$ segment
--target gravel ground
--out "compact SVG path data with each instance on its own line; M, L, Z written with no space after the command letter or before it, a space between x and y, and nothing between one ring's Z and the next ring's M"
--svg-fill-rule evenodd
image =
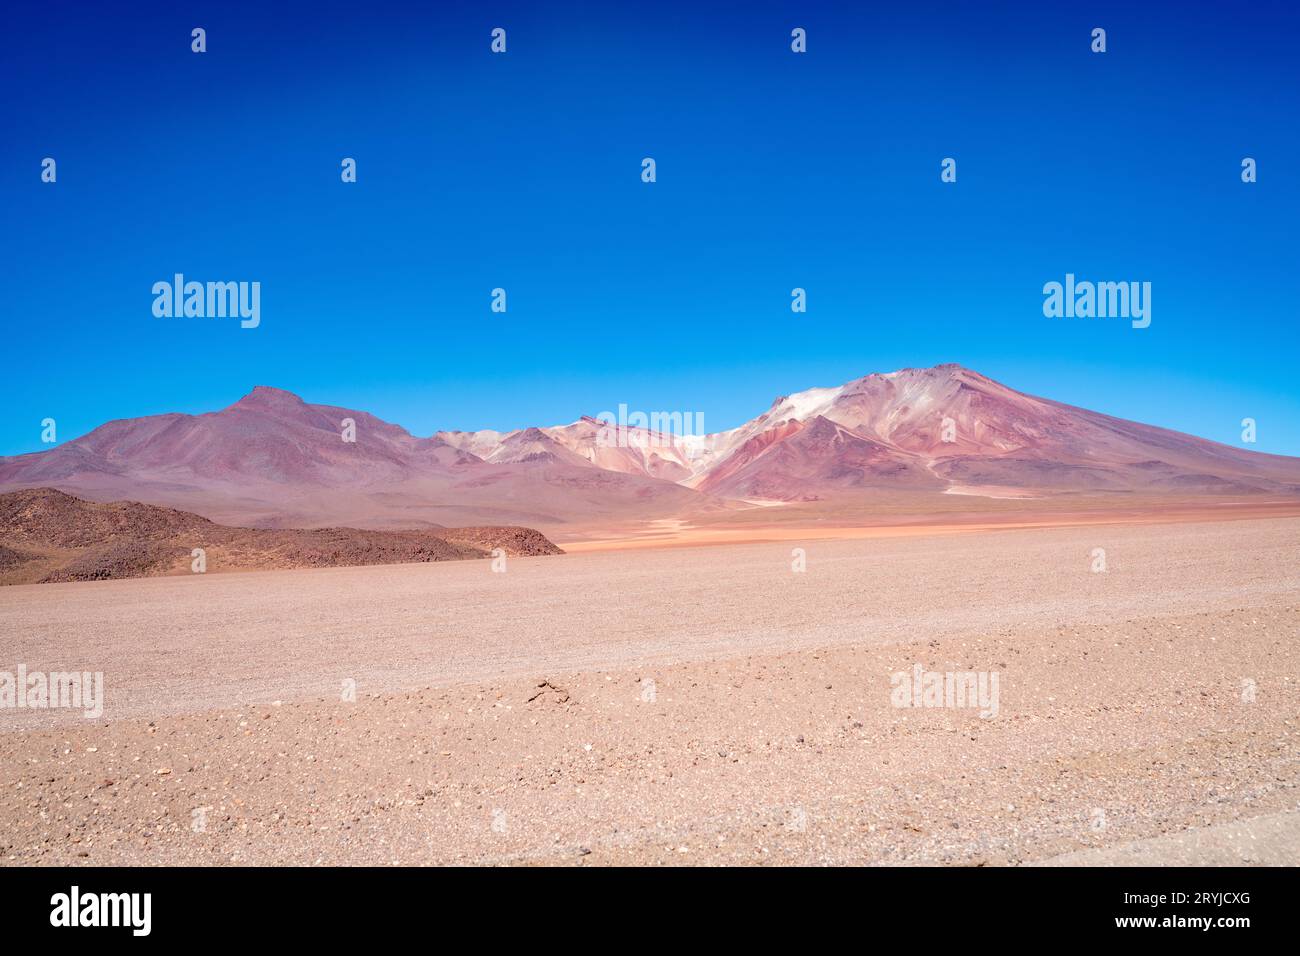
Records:
M1106 863L1132 845L1157 839L1161 859L1221 863L1222 847L1203 829L1257 823L1259 853L1238 852L1236 862L1298 862L1288 813L1300 805L1300 519L1153 526L1030 530L885 540L807 541L805 572L791 571L795 542L516 558L499 575L485 561L10 587L0 591L0 669L103 671L108 689L104 717L88 721L67 710L0 710L0 859L9 864L62 863L933 864ZM976 708L892 706L891 675L919 664L929 671L998 672L998 714L983 720ZM1093 573L1095 548L1105 548L1106 573ZM346 681L356 681L355 701L340 699Z

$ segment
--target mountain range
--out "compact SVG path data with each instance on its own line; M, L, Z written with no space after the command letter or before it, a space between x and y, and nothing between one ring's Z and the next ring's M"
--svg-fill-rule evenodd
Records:
M423 439L363 411L306 402L289 392L261 385L223 410L198 415L168 414L112 421L48 451L0 458L0 491L49 486L94 501L128 499L190 511L216 521L267 528L337 526L408 528L477 525L528 525L552 533L570 528L624 527L754 509L851 501L867 505L878 496L958 494L989 498L1035 498L1073 495L1300 496L1300 458L1266 455L1024 394L959 365L869 374L837 387L809 389L776 399L768 409L735 429L704 435L681 435L630 427L621 436L603 420L583 416L567 425L504 431L442 431ZM346 419L355 424L355 441L344 441Z

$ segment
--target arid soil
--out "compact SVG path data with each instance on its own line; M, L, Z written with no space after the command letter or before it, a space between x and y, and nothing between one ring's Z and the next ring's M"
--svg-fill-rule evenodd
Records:
M444 528L433 530L384 531L337 528L268 530L229 527L186 512L134 502L92 503L47 487L0 494L0 585L117 579L194 572L194 548L203 550L203 573L258 569L352 566L487 558L496 547L511 555L542 555L562 552L534 529L511 527Z
M949 864L1173 862L1294 863L1300 790L1300 519L1273 519L778 542L513 558L502 575L477 562L266 572L13 587L0 590L0 668L102 670L107 687L104 717L90 721L69 710L0 710L0 859L11 865L40 863ZM975 707L894 707L891 674L924 670L998 673L997 714L982 719Z

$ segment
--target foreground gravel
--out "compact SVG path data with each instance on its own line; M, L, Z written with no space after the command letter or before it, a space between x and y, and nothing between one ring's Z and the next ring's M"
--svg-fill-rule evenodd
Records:
M805 573L791 571L791 543L513 559L504 575L481 563L341 569L7 588L0 595L1 668L103 670L109 689L104 717L91 722L64 711L0 710L0 862L21 864L440 864L933 864L1110 863L1146 846L1177 862L1296 863L1293 813L1300 804L1300 519L1102 529L1014 531L939 538L808 542ZM926 670L998 672L998 714L982 720L976 708L892 706L891 675L920 663ZM1095 547L1106 549L1107 572L1092 573ZM356 700L340 700L344 681L356 681Z

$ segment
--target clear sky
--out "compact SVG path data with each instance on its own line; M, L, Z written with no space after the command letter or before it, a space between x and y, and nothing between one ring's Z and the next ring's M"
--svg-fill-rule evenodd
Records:
M1300 210L1300 12L1294 3L964 3L693 3L222 3L28 3L10 7L0 39L0 285L5 349L0 455L40 449L40 420L53 416L65 441L111 418L220 409L261 383L376 414L416 432L561 423L614 408L701 411L708 431L734 426L765 409L777 395L900 367L959 362L1024 391L1236 444L1244 416L1258 420L1258 450L1300 455L1296 233ZM179 272L191 279L260 281L261 326L242 330L235 319L155 318L151 285ZM1043 285L1070 272L1083 279L1152 282L1152 323L1043 317ZM790 312L791 288L807 288L808 313ZM341 158L357 159L358 183L340 182ZM492 28L507 29L507 53L489 52ZM508 313L490 312L492 288L507 289ZM1241 160L1256 158L1259 182L1241 183ZM807 29L807 54L790 51L792 28ZM1107 53L1090 52L1092 28L1107 29ZM57 183L40 182L42 158L57 159ZM940 182L942 158L957 159L957 183ZM193 27L207 29L207 53L190 52ZM641 182L641 158L657 160L657 183Z

